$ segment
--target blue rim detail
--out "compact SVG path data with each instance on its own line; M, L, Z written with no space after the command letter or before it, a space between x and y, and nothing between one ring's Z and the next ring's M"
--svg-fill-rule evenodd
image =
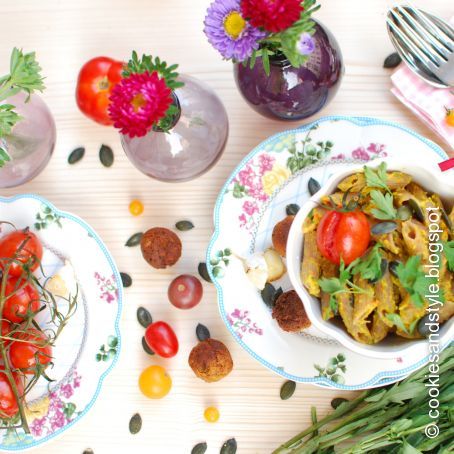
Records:
M112 257L104 243L95 231L84 221L80 218L76 216L58 209L50 202L43 197L33 194L22 194L11 197L0 197L0 203L12 203L18 200L25 199L32 199L37 200L50 208L57 214L62 217L75 222L85 229L91 235L103 252L114 274L117 283L118 295L118 309L115 321L115 331L118 341L117 352L110 365L102 374L99 378L98 384L95 393L90 401L81 413L73 420L63 427L41 439L25 444L20 444L13 446L1 446L2 451L21 451L29 449L45 443L60 435L80 420L92 407L97 399L102 387L103 382L105 378L111 371L117 362L121 348L121 336L119 326L123 304L123 288L121 278L117 267Z
M267 145L283 136L293 133L304 132L316 125L326 122L344 120L361 127L378 125L393 127L408 133L428 146L443 159L447 159L448 155L436 144L412 130L405 127L389 121L368 117L327 116L300 127L275 134L259 144L240 162L222 187L216 202L214 213L215 230L207 250L206 263L210 263L212 249L219 236L219 214L223 198L228 188L241 168ZM211 267L207 266L208 272L217 290L219 311L224 323L234 338L240 345L245 350L260 363L269 369L285 378L302 383L313 383L344 390L359 390L371 387L379 381L381 386L398 381L411 372L416 370L425 365L429 359L429 355L411 366L400 370L380 372L367 382L357 385L342 385L324 377L316 377L310 378L291 375L271 364L252 351L235 333L228 321L224 306L224 300L222 287L212 273ZM442 350L449 344L441 346Z

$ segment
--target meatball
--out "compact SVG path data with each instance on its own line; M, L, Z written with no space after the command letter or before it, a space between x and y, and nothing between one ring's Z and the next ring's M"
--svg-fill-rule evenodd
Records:
M233 367L233 362L229 351L223 343L217 340L209 338L201 342L193 348L189 356L189 364L196 376L207 382L212 382L219 381L230 373Z
M274 248L282 257L286 257L286 246L289 233L292 224L294 219L294 215L289 215L281 221L276 224L273 230L272 235L272 241Z
M291 290L286 292L279 296L273 308L272 316L277 322L281 329L288 332L298 332L310 327L311 323L308 318L302 302L295 290Z
M145 232L141 240L141 248L144 259L154 268L161 269L174 265L180 258L182 250L182 245L180 240L176 234L168 229L164 228L156 227Z

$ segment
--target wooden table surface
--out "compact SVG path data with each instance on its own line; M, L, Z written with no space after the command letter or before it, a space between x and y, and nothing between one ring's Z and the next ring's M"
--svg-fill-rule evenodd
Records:
M257 144L273 133L296 126L263 118L248 108L235 87L230 63L223 61L207 42L201 29L208 0L75 0L17 0L2 4L2 38L0 42L0 68L6 73L10 50L15 46L36 51L46 77L47 88L43 96L55 116L58 138L54 156L45 171L31 183L0 194L37 193L47 198L59 208L79 215L95 228L110 249L121 271L127 271L133 278L133 286L125 291L122 325L123 345L119 362L105 382L95 407L74 427L57 440L35 450L36 454L79 454L89 447L97 454L126 453L189 453L193 445L204 440L209 444L208 453L217 453L224 440L232 437L237 439L239 453L266 453L309 424L311 405L316 405L320 416L329 411L331 398L349 393L298 385L294 396L288 401L280 401L279 389L283 380L257 363L232 340L218 313L214 286L206 284L202 304L190 311L178 311L167 302L166 291L171 278L183 272L196 274L197 263L204 260L205 250L212 232L212 211L218 191L238 162ZM161 56L171 62L179 62L181 71L196 76L212 86L226 105L230 121L230 136L224 155L214 169L197 180L182 184L164 184L145 177L131 165L122 151L118 134L112 129L96 125L78 111L74 97L76 78L82 63L95 56L106 55L119 59L127 59L132 49ZM324 0L317 16L335 35L342 48L346 69L341 88L333 102L317 116L336 114L375 116L400 123L437 142L437 137L390 94L390 71L382 68L383 59L392 51L384 23L388 0ZM184 234L184 253L181 261L170 271L156 272L142 260L138 249L123 247L124 242L132 233L156 226L172 227L180 219L191 219L197 228ZM195 342L194 330L198 322L208 325L213 336L225 342L232 352L235 368L229 377L218 383L208 385L194 377L187 364L188 353ZM143 353L141 343L142 330L136 320L136 308L146 306L156 318L169 321L177 329L181 347L177 357L170 360L152 358ZM146 400L141 394L136 383L141 370L153 363L165 365L174 380L171 394L159 401ZM104 142L115 150L115 163L111 169L103 168L98 159L98 149ZM448 19L453 12L451 3L445 0L431 0L430 10ZM203 421L203 410L208 404L220 408L221 420L212 426ZM76 166L68 167L67 156L76 146L86 146L86 157ZM142 199L146 210L140 218L133 218L128 212L128 202L134 198ZM143 416L143 430L133 437L128 430L129 419L137 411Z

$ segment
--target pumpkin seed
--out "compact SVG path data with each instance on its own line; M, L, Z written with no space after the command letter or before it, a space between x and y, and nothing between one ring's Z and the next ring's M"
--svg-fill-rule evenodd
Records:
M191 221L184 220L177 222L175 225L176 229L180 231L188 231L194 228L194 224Z
M68 157L68 163L70 164L74 164L81 160L84 156L85 152L85 148L83 147L78 147L72 151Z
M430 333L429 325L430 321L430 314L427 314L418 321L418 323L417 328L420 335L424 337L428 337Z
M285 382L284 382L280 390L280 397L282 400L286 400L290 398L294 393L296 388L296 382L289 380Z
M152 317L149 311L143 307L139 307L137 310L137 319L140 325L146 328L152 323Z
M136 233L129 238L125 244L125 246L129 247L133 247L139 245L143 236L143 233L141 232L137 232L139 233Z
M289 215L293 215L293 216L297 214L300 208L300 206L296 204L290 204L286 206L286 214Z
M194 446L191 451L191 454L203 454L206 452L207 448L207 443L205 442L201 442Z
M130 287L132 284L132 279L129 274L122 272L120 272L120 275L122 282L123 287L126 288Z
M333 409L337 409L342 403L347 402L348 402L348 400L344 398L335 398L331 401L331 405Z
M196 335L199 341L205 341L205 340L210 338L210 333L207 327L202 324L199 323L196 328Z
M397 229L397 225L395 222L389 221L385 221L387 222L382 222L378 223L372 227L371 232L372 234L377 235L381 235L389 233Z
M316 193L321 189L321 186L319 182L313 178L311 177L308 182L308 190L311 196L312 196Z
M154 355L155 354L153 350L149 347L145 339L145 337L142 337L142 345L143 349L146 353L150 355Z
M84 450L83 453L84 454L94 454L94 451L90 448L88 448Z
M206 281L210 283L212 283L212 281L210 276L208 273L207 266L205 262L200 262L198 266L198 272L201 277Z
M99 157L102 164L106 167L111 167L114 161L114 155L112 149L108 146L103 144L100 148L99 153Z
M234 437L225 442L221 448L220 453L221 454L235 454L237 451L237 443Z
M412 215L412 211L407 205L403 205L397 209L397 216L399 220L405 221L409 219Z
M389 69L397 67L402 61L402 60L400 56L397 52L394 52L387 56L385 60L384 59L383 67Z
M390 273L394 275L396 277L398 277L397 272L397 267L402 263L399 261L391 261L390 263L389 261L389 266L388 266Z
M268 283L266 283L264 288L261 292L261 296L263 300L268 307L272 309L274 305L278 298L283 292L282 288L280 288L276 289L272 284Z
M140 415L141 414L135 413L131 418L129 424L129 430L131 434L136 434L141 431L142 425L142 419Z
M425 222L425 217L423 212L417 201L413 199L409 199L408 203L413 213L413 214L417 220L423 223Z

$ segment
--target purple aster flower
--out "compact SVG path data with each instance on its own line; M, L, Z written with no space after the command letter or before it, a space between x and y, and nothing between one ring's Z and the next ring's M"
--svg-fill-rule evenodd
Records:
M315 42L313 38L309 33L305 32L300 35L296 45L298 52L302 55L309 55L314 51L315 47Z
M266 32L260 30L252 26L242 17L241 13L240 0L215 0L208 9L204 24L205 26L204 31L211 45L220 52L223 57L227 59L233 59L239 61L247 60L259 46L259 41L266 36Z

